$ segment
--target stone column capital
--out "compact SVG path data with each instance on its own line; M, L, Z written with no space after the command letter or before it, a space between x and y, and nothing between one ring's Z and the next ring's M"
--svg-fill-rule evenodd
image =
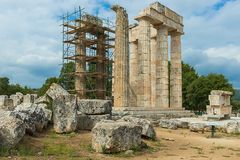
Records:
M153 25L154 28L158 30L162 28L169 28L167 26L162 23L161 24Z
M169 35L172 36L181 36L185 34L177 31L169 31Z

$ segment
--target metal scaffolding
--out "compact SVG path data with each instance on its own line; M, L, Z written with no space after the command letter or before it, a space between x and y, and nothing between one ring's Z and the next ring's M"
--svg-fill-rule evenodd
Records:
M74 10L74 12L65 14L62 19L63 35L63 65L60 77L62 86L71 93L75 93L81 99L85 98L104 99L111 99L112 95L112 71L114 50L115 34L115 28L114 24L109 19L105 19L94 16L88 14L80 7Z

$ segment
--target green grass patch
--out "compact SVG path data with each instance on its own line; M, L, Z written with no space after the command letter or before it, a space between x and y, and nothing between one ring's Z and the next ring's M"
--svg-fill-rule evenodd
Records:
M56 144L52 145L48 144L45 144L43 148L43 152L44 156L62 156L60 155L71 157L77 157L79 156L77 150L76 150L65 144Z

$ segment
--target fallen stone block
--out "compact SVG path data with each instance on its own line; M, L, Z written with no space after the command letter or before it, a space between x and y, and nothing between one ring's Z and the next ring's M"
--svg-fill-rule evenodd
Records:
M34 103L39 104L43 103L50 104L51 102L50 98L49 98L46 94L36 99Z
M75 95L60 95L56 98L57 97L54 97L53 104L53 118L54 128L55 132L60 133L68 133L73 132L76 130L77 126L77 100Z
M112 121L107 120L97 123L95 126L92 130L92 145L93 149L97 152L104 153L112 153L126 151L140 146L141 144L141 139L142 127L140 126L135 125L129 122L121 121Z
M174 121L176 123L178 128L182 128L186 129L189 128L189 122L187 121L185 121L181 119L173 119L173 123Z
M64 88L59 85L55 83L53 83L47 91L46 94L47 95L53 100L60 96L64 96L64 95L66 96L70 94L64 89Z
M6 148L10 148L15 146L21 140L25 134L25 127L24 122L14 116L13 114L12 116L12 112L8 111L0 111L0 147Z
M52 111L48 109L47 108L47 104L43 103L40 103L39 102L38 107L42 108L45 114L45 116L48 120L50 123L52 120Z
M233 134L239 134L240 132L240 122L234 121L230 121L232 122L229 122L224 126L226 133Z
M169 119L163 119L159 121L159 126L163 128L171 129L175 129L174 130L178 128L178 123L176 123L176 121Z
M126 116L124 117L120 120L121 122L121 120L132 123L136 125L138 125L142 127L142 136L145 137L155 140L153 139L156 139L156 133L151 122L148 120L140 118L133 117L131 116Z
M92 115L78 114L78 120L77 129L80 130L92 130L96 124L97 123L101 121L102 120L109 120L111 119L111 115L110 114L100 115Z
M205 131L205 124L200 122L191 122L190 121L189 126L190 131L195 132L200 132L198 131L203 132Z
M46 129L48 122L48 120L46 115L43 109L36 104L28 103L22 103L22 104L17 106L14 111L15 116L23 121L26 127L26 133L30 135L35 135L37 131L38 132L42 132L45 127Z
M78 111L84 114L91 115L109 114L111 114L112 108L112 102L109 100L101 100L93 99L95 100L89 99L82 99L78 100Z

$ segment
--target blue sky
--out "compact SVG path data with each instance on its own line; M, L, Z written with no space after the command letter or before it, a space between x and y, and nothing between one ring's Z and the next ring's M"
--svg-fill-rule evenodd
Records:
M32 87L39 87L44 83L45 79L51 76L58 76L60 68L62 53L62 45L61 22L59 18L62 14L73 9L80 5L85 8L85 11L96 14L101 17L108 17L114 21L115 17L115 13L109 9L112 4L120 4L128 11L130 23L135 23L134 18L140 11L151 3L157 0L63 0L0 0L0 58L0 77L5 76L9 77L12 83L18 83ZM184 17L185 33L182 42L183 61L193 66L201 75L205 75L209 73L220 73L225 75L234 86L236 88L240 88L240 8L240 0L203 0L199 1L193 0L160 0L159 2L174 10Z

